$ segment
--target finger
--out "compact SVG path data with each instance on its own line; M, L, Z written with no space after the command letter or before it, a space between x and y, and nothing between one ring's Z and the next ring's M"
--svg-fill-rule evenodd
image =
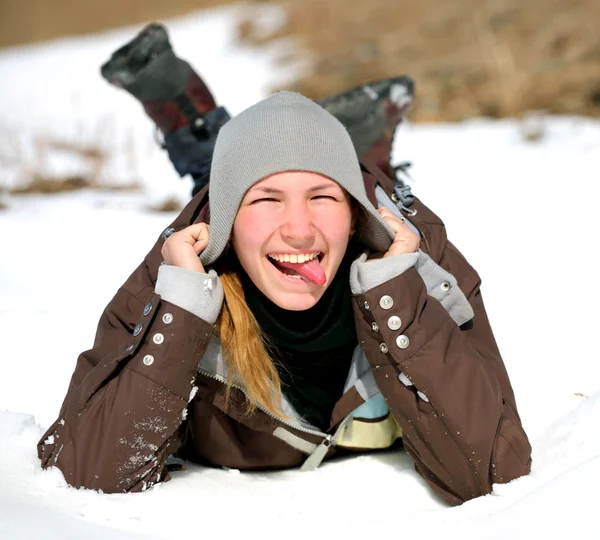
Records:
M201 224L205 226L199 231L196 241L193 245L193 248L198 255L207 247L209 240L209 224Z
M199 241L208 240L209 231L208 230L208 225L204 223L198 223L200 224L195 224L184 229L180 232L181 237L183 241L192 245Z
M379 214L384 218L388 218L399 221L400 223L404 223L405 222L405 218L404 217L393 212L387 208L386 207L382 207L378 209Z
M208 235L209 229L209 225L206 223L198 223L185 228L182 232L186 232L189 235L193 237L197 240L203 235Z
M383 220L391 227L394 232L404 232L408 229L405 226L404 219L397 216L393 214L382 214Z
M208 237L204 238L197 241L193 244L193 248L196 253L199 254L207 247L208 243Z

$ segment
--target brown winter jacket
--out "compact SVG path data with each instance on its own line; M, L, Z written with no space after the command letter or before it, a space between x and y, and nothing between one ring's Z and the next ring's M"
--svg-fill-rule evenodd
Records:
M149 253L109 303L100 320L93 348L80 355L59 416L37 445L43 468L58 466L70 485L112 492L141 491L170 477L166 462L171 454L199 463L241 469L263 469L293 467L314 468L324 459L367 448L356 442L344 445L353 412L368 399L357 385L350 387L336 404L327 433L276 418L259 409L251 416L245 414L243 389L234 389L230 406L225 408L225 384L217 372L202 366L219 360L210 350L216 339L213 325L162 298L154 291L164 239L162 235ZM530 472L531 448L520 421L511 385L487 318L480 290L480 277L448 239L443 222L418 199L403 214L421 233L421 250L453 278L440 284L443 291L457 286L474 316L459 326L413 267L353 298L357 335L370 372L389 414L379 425L393 423L397 430L385 445L391 445L398 435L415 462L416 471L444 498L454 505L490 492L493 483L504 483ZM206 219L206 188L192 200L167 230L177 230ZM370 198L374 201L375 177L365 172L365 184ZM390 179L378 178L387 193L391 193ZM355 422L355 433L373 421Z

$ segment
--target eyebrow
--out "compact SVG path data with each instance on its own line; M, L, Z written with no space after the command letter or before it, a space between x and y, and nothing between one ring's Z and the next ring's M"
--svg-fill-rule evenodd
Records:
M280 194L284 191L273 188L265 186L259 186L251 188L251 192L259 191L264 193L271 194ZM309 189L308 192L314 192L339 187L334 184L320 184Z

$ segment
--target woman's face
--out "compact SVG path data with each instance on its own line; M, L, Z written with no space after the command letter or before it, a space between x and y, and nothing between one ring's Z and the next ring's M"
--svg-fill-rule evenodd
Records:
M233 247L243 268L259 290L274 303L284 309L297 311L309 309L316 304L332 281L344 256L350 238L353 232L349 195L334 181L320 174L298 171L289 171L269 176L252 186L243 198L233 225Z

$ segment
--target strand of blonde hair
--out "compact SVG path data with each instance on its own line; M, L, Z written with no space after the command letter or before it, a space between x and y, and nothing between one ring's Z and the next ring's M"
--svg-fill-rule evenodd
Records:
M229 403L233 380L237 379L243 382L247 394L248 414L253 413L257 403L269 412L280 417L285 417L281 405L281 384L279 375L273 360L268 353L265 344L266 338L246 302L240 278L235 269L226 269L220 275L225 297L218 322L219 335L224 356L229 372L226 394L226 407Z

